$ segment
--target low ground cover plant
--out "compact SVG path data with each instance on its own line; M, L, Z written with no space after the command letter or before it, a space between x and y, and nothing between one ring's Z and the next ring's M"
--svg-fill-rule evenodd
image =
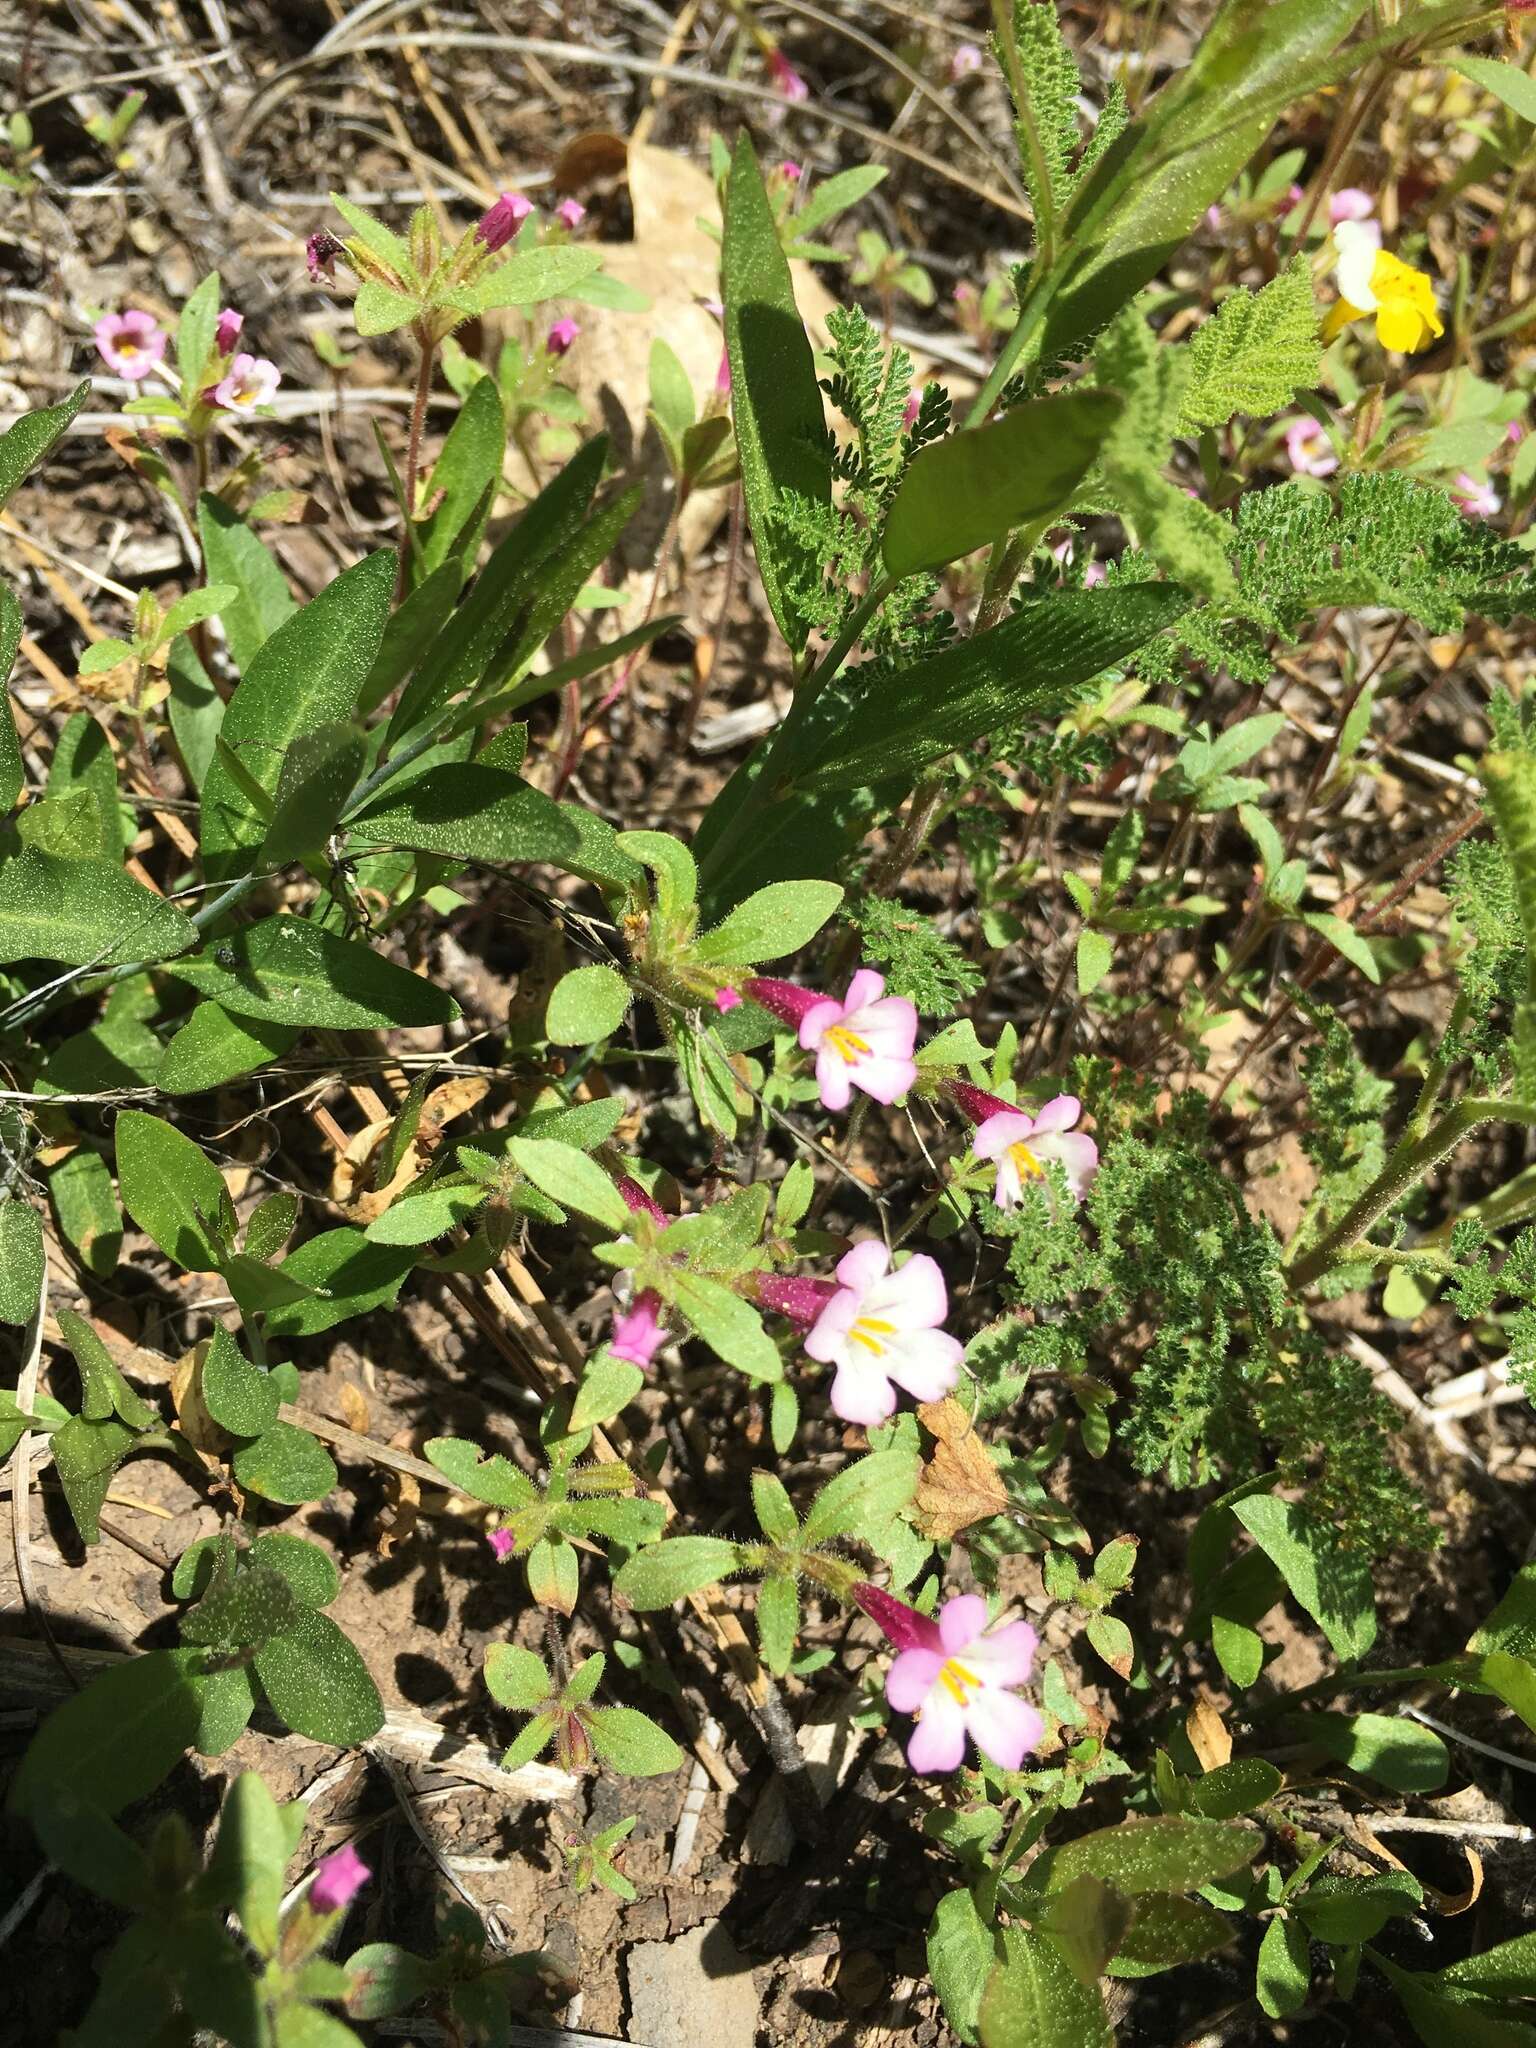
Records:
M1521 1134L1536 1121L1536 736L1518 686L1490 698L1452 822L1346 869L1317 821L1362 813L1402 727L1383 664L1353 657L1317 729L1285 697L1292 652L1355 614L1450 642L1536 613L1529 549L1492 519L1536 484L1521 387L1447 358L1435 392L1411 371L1448 333L1432 245L1337 179L1347 140L1389 71L1475 86L1495 158L1534 109L1497 11L1456 1L1226 0L1182 71L1135 109L1116 85L1086 122L1078 66L1047 0L1015 0L994 32L1034 226L1028 260L971 293L991 368L962 404L890 337L895 299L932 300L928 273L868 226L820 348L797 311L791 262L848 257L817 240L879 182L862 168L816 185L740 136L719 146L721 372L697 392L663 334L651 349L653 419L673 498L643 618L610 631L607 570L641 503L564 375L587 308L627 304L579 205L505 194L451 237L425 206L399 231L342 197L308 244L309 279L350 299L357 332L406 344L416 396L391 464L400 531L299 605L261 532L295 507L265 471L279 372L210 274L168 322L124 306L95 326L102 363L132 387L122 453L196 541L203 577L166 606L145 593L87 653L46 762L0 709L0 1313L20 1365L0 1404L13 1495L47 1479L88 1548L133 1459L173 1460L205 1498L209 1530L173 1561L178 1633L106 1669L43 1721L10 1782L9 1809L52 1868L117 1909L121 1928L69 2038L326 2048L404 2011L490 2044L560 1976L447 1899L432 1952L339 1938L374 1866L349 1844L287 1887L305 1813L240 1771L205 1845L165 1799L186 1756L223 1757L253 1724L348 1749L385 1727L378 1675L328 1610L341 1578L301 1513L354 1484L304 1396L328 1335L441 1278L496 1281L544 1339L524 1346L534 1404L479 1441L427 1423L401 1469L454 1507L405 1540L470 1528L507 1602L477 1708L506 1766L641 1778L679 1772L700 1735L647 1617L700 1616L808 1843L820 1829L786 1701L839 1667L856 1727L890 1737L942 1878L926 1961L953 2038L989 2048L1110 2042L1127 1981L1224 1962L1259 2029L1358 1999L1435 2048L1536 2039L1536 1936L1467 1944L1443 1895L1394 1857L1361 1853L1360 1812L1446 1784L1445 1702L1472 1700L1536 1731L1536 1566L1489 1585L1466 1643L1423 1663L1375 1659L1380 1579L1434 1553L1443 1518L1342 1315L1366 1294L1406 1321L1440 1297L1522 1384L1536 1363L1536 1239ZM582 761L658 640L679 513L696 492L737 492L788 684L778 716L686 831L615 816L583 795ZM547 935L537 996L473 1035L435 951L461 911L517 902ZM336 1181L276 1142L235 1185L223 1131L273 1129L314 1074L345 1077L370 1121ZM216 1275L224 1301L160 1382L111 1323L125 1248L165 1288ZM690 1488L681 1418L703 1386L750 1435L751 1480L724 1502ZM1308 1190L1286 1222L1229 1165L1233 1118L1294 1145ZM1360 994L1418 975L1448 990L1404 1052L1357 1028ZM1257 252L1202 306L1180 283L1179 250L1217 208ZM0 438L0 503L50 460L90 383ZM629 1897L631 1815L563 1844L571 1885ZM908 879L936 846L961 848L976 900L959 939ZM1270 137L1289 108L1322 93L1338 126L1313 161L1277 159ZM1148 1510L1188 1530L1174 1583L1137 1585ZM1057 933L1045 996L1010 999L1043 900ZM1318 1676L1277 1678L1276 1611L1312 1639ZM1284 1037L1295 1088L1259 1103L1251 1063ZM1432 931L1400 914L1426 876L1446 892ZM0 587L0 669L20 645L22 607ZM759 51L784 93L803 82L764 28ZM509 336L488 361L462 338L497 313ZM462 402L435 444L427 404L446 387ZM1299 806L1277 775L1307 740Z

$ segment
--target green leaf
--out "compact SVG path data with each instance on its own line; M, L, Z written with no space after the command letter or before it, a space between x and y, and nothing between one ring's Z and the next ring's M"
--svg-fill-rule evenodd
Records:
M452 997L435 983L389 961L365 941L345 939L316 924L282 913L236 930L216 947L177 962L168 970L236 1016L298 1028L352 1029L417 1028L450 1022L461 1014Z
M615 1591L639 1612L655 1611L720 1580L738 1568L737 1545L720 1537L698 1536L667 1539L630 1559L614 1577Z
M0 1199L0 1322L16 1325L28 1325L37 1307L43 1285L45 1266L43 1227L40 1213L24 1199L13 1197Z
M1189 595L1170 585L1140 584L1121 588L1064 593L1027 603L1002 623L881 681L869 704L858 700L818 759L770 764L813 791L845 789L898 776L908 785L930 764L986 734L1003 735L1045 726L1070 707L1080 686L1141 647L1190 609Z
M1299 2010L1306 2000L1311 1982L1309 1944L1306 1929L1298 1918L1286 1917L1270 1921L1261 1941L1257 1968L1257 1998L1262 2009L1270 2018L1284 2018Z
M283 572L258 535L223 500L206 493L199 499L198 520L206 574L210 581L236 587L239 599L221 609L221 621L231 656L242 675L247 673L263 645L298 609Z
M1337 1946L1355 1945L1374 1938L1391 1918L1415 1914L1423 1904L1423 1888L1408 1873L1395 1871L1361 1878L1322 1878L1314 1880L1294 1903L1294 1910L1314 1937Z
M260 1020L236 1018L215 1001L198 1002L187 1019L166 1044L155 1075L155 1084L161 1092L174 1096L207 1092L264 1066L289 1052L300 1036L297 1028Z
M365 1234L369 1242L395 1246L418 1246L439 1238L471 1216L487 1199L488 1191L484 1186L439 1185L399 1198L368 1225Z
M1451 1964L1435 1974L1436 1983L1447 1990L1461 1991L1490 2000L1531 1998L1536 1980L1536 1932L1524 1934Z
M886 166L858 165L824 178L814 187L808 201L793 214L792 223L797 239L808 236L872 192L889 174Z
M172 643L165 670L171 693L166 706L175 743L194 791L200 791L216 753L225 707L224 701L206 673L190 641L183 637Z
M1301 921L1324 938L1346 959L1355 966L1374 984L1380 984L1381 973L1368 940L1343 919L1331 913L1306 913Z
M542 1713L533 1718L504 1753L500 1761L502 1770L515 1771L541 1754L553 1739L559 1722L558 1716L553 1713Z
M196 1145L168 1123L138 1110L123 1110L117 1117L114 1134L120 1196L129 1215L177 1265L192 1271L216 1271L226 1258L218 1226L229 1199L222 1175Z
M210 1899L235 1912L247 1937L264 1957L276 1953L285 1868L292 1852L291 1836L282 1810L257 1772L245 1771L236 1776L225 1795L215 1844L201 1888Z
M89 398L91 386L87 378L79 383L66 399L54 406L23 415L0 436L0 508L4 507L16 489L64 435Z
M757 1310L740 1295L705 1274L681 1270L666 1276L665 1295L685 1316L692 1329L721 1359L754 1379L771 1383L783 1377L783 1361L776 1345L767 1333Z
M69 859L29 849L0 861L0 965L32 958L78 966L106 967L166 959L197 942L195 930L180 908L133 879L116 862L96 859Z
M1047 1853L1031 1867L1031 1881L1043 1883L1048 1891L1058 1891L1085 1870L1129 1898L1149 1893L1187 1893L1250 1864L1265 1839L1255 1828L1165 1815L1133 1819L1092 1832Z
M948 2022L968 2048L974 2043L982 1995L995 1959L992 1931L978 1912L973 1895L967 1888L946 1893L935 1908L925 1941L930 1976Z
M416 1262L413 1250L370 1244L358 1228L344 1226L309 1239L283 1261L276 1271L317 1290L315 1296L272 1308L265 1319L269 1335L288 1338L321 1334L343 1320L394 1302L404 1277Z
M418 276L407 241L369 213L333 191L330 198L332 206L361 244L377 258L381 266L408 284L418 282Z
M508 1147L514 1162L533 1184L554 1201L621 1235L628 1232L630 1213L609 1175L585 1154L571 1146L549 1140L514 1138Z
M1496 2010L1484 2008L1466 2000L1465 1994L1445 1995L1437 1987L1438 1977L1407 1972L1388 1962L1377 1950L1369 1951L1370 1961L1390 1980L1420 2041L1428 2048L1536 2048L1536 2027L1501 2017Z
M85 1267L98 1278L108 1278L116 1269L123 1239L122 1216L116 1200L110 1171L102 1157L88 1146L81 1146L48 1172L49 1191L61 1235ZM0 1254L0 1270L5 1262Z
M1450 62L1450 68L1491 93L1526 123L1536 123L1536 80L1516 64L1480 57L1457 54Z
M764 1579L759 1591L756 1616L757 1633L763 1664L775 1676L784 1676L790 1667L800 1623L800 1604L795 1580L792 1574L773 1574Z
M534 1483L500 1454L484 1455L472 1441L452 1437L432 1438L424 1447L424 1455L462 1494L510 1512L526 1508L539 1497Z
M115 764L110 743L102 725L86 712L71 715L59 733L50 765L47 788L49 798L60 798L76 792L87 793L95 814L95 832L85 854L120 863L124 853L124 838ZM0 644L0 680L4 672L3 648Z
M359 693L356 708L358 717L367 717L436 649L459 600L467 565L455 554L414 587L387 622L375 662Z
M645 1383L645 1374L629 1361L615 1357L605 1348L588 1362L569 1417L569 1427L571 1431L600 1427L618 1415L637 1395Z
M1310 1519L1302 1508L1269 1495L1255 1495L1232 1504L1231 1511L1280 1572L1295 1600L1318 1623L1337 1656L1348 1659L1362 1657L1376 1639L1377 1621L1368 1559L1359 1552L1342 1549L1329 1529Z
M804 545L791 537L781 521L785 497L792 492L821 506L831 503L831 465L823 405L811 348L796 307L789 267L749 133L743 130L736 143L726 195L722 258L722 288L732 404L745 501L765 596L787 644L797 654L804 647L810 626L792 595L792 583L811 565Z
M406 847L494 865L546 860L561 865L579 850L579 838L565 809L515 775L471 762L428 769L399 794L387 788L348 824L349 837L363 843Z
M517 251L471 285L458 288L445 295L447 303L468 316L505 308L526 308L564 295L571 287L591 277L601 266L601 252L568 244Z
M1144 1977L1209 1955L1232 1942L1234 1929L1225 1917L1205 1902L1166 1894L1148 1894L1137 1901L1131 1927L1108 1965L1108 1974L1115 1977Z
M334 1562L317 1544L284 1530L271 1530L258 1535L249 1546L248 1559L251 1564L269 1569L281 1575L296 1599L303 1605L318 1608L329 1605L340 1591L340 1575Z
M224 1754L242 1735L255 1711L256 1701L249 1674L243 1665L200 1673L196 1680L200 1713L193 1745L200 1756L216 1757Z
M575 969L563 976L551 993L546 1014L545 1035L553 1044L587 1046L609 1037L621 1027L632 1000L629 984L610 966L598 964Z
M1283 1783L1282 1773L1272 1764L1261 1758L1243 1758L1234 1760L1207 1773L1192 1784L1186 1809L1197 1817L1214 1820L1228 1820L1250 1812L1265 1803L1277 1793Z
M199 1707L184 1655L158 1650L106 1668L48 1716L29 1743L13 1779L8 1800L10 1811L25 1818L65 1788L76 1801L112 1816L158 1787L188 1748L198 1725Z
M320 1742L349 1746L367 1741L381 1729L385 1717L378 1691L358 1651L329 1617L314 1610L302 1610L294 1625L255 1651L254 1671L279 1718L294 1732Z
M751 1488L755 1514L765 1536L772 1542L792 1547L798 1544L800 1525L788 1495L779 1479L772 1473L759 1470L751 1474Z
M176 328L175 342L177 363L183 386L196 388L212 353L220 306L221 283L218 273L214 271L205 276L185 301Z
M23 615L18 602L7 587L0 585L0 814L10 813L24 786L25 776L11 705L8 681L24 627Z
M583 1718L598 1756L611 1768L625 1775L661 1775L676 1771L683 1764L682 1752L674 1739L641 1711L620 1706L586 1708Z
M90 1546L100 1540L99 1514L118 1464L134 1447L135 1433L114 1418L95 1422L75 1415L54 1431L50 1443L56 1474L83 1542Z
M896 1448L871 1453L846 1467L819 1491L804 1518L800 1539L806 1547L818 1547L836 1537L866 1533L888 1522L911 1502L915 1494L921 1464L915 1450Z
M1073 1973L1059 1945L1047 1935L1018 1926L999 1931L1002 1956L986 1982L976 2021L981 2048L1113 2048L1114 2035L1096 1990L1082 1985Z
M1330 1757L1394 1790L1406 1793L1428 1793L1442 1788L1448 1776L1449 1758L1445 1743L1435 1732L1405 1717L1366 1713L1358 1714L1308 1713L1293 1724L1304 1739L1317 1743Z
M1085 928L1079 934L1076 944L1076 975L1079 994L1085 996L1091 993L1103 980L1113 966L1114 944L1111 938L1096 930Z
M299 1609L285 1578L270 1569L246 1565L234 1576L216 1576L198 1605L182 1619L182 1636L189 1643L222 1651L259 1645L293 1624Z
M351 1979L345 2005L350 2018L364 2021L389 2017L403 2012L438 1986L438 1965L392 1942L378 1942L365 1945L348 1956L345 1966Z
M338 821L364 762L365 740L360 728L338 721L296 738L285 752L273 800L273 813L260 851L264 863L279 867L304 856L320 854Z
M353 318L358 336L369 338L393 332L415 320L422 311L422 301L415 295L397 290L379 280L369 278L362 282L353 301Z
M1121 401L1110 392L1084 388L1027 401L988 425L954 434L921 450L907 468L890 508L881 544L885 567L895 577L936 569L1017 528L1059 512L1089 469L1121 412Z
M328 1451L307 1431L285 1421L277 1421L255 1440L241 1445L233 1456L231 1468L239 1486L266 1499L288 1506L323 1499L338 1483L337 1469Z
M201 1387L204 1403L212 1420L238 1437L258 1437L276 1423L281 1402L280 1392L270 1375L246 1359L228 1330L217 1328L202 1366Z
M295 740L353 716L360 690L378 655L393 588L395 557L382 549L341 574L302 609L278 627L253 658L226 709L220 738L266 793L276 792L286 753ZM214 759L202 790L202 839L205 870L212 881L226 881L252 868L268 826L219 757Z
M496 380L488 375L473 384L433 466L427 496L439 500L420 528L420 574L424 578L454 557L466 571L471 568L490 502L485 493L500 479L506 444L506 420Z
M711 965L740 966L780 959L799 950L817 934L836 910L845 893L839 884L823 881L792 881L772 884L755 892L730 912L723 921L695 942L692 951L696 959Z
M676 353L666 341L658 336L651 343L648 365L648 380L652 412L659 427L679 451L682 437L697 417L694 394L688 375Z
M78 1366L82 1384L82 1413L87 1421L99 1421L115 1414L132 1430L141 1431L159 1427L161 1417L155 1409L131 1389L100 1336L82 1316L70 1309L60 1307L57 1318L60 1331Z
M1198 329L1188 344L1190 368L1182 399L1179 422L1181 430L1224 426L1235 413L1263 420L1285 409L1298 391L1315 388L1322 374L1318 311L1310 260L1298 253L1284 272L1255 293L1239 288L1222 303L1215 316Z
M555 1690L550 1674L542 1659L535 1652L513 1645L498 1643L487 1647L484 1662L485 1681L492 1696L500 1705L522 1712L534 1712Z

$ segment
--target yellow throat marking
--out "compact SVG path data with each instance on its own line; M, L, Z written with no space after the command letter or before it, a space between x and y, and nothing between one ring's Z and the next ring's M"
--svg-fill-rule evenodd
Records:
M967 1686L980 1687L981 1681L975 1673L952 1657L942 1665L938 1674L939 1680L957 1703L963 1707L968 1704Z
M883 1355L887 1347L880 1339L895 1334L895 1325L887 1321L875 1318L859 1317L849 1332L850 1340L864 1347L877 1358Z
M826 1041L831 1043L844 1062L851 1065L860 1057L869 1055L870 1047L867 1041L842 1024L829 1026L825 1034Z
M1035 1156L1026 1144L1021 1141L1008 1146L1008 1154L1021 1180L1036 1177L1043 1177L1044 1170Z

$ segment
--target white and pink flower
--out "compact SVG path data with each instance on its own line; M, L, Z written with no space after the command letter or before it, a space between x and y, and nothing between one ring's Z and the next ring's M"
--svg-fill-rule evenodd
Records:
M805 102L809 97L809 88L806 82L795 69L781 49L775 47L767 53L766 62L776 90L792 103Z
M1330 223L1335 227L1345 221L1364 221L1370 219L1375 209L1375 198L1362 188L1344 188L1330 196L1329 213Z
M869 1427L884 1422L895 1412L897 1386L923 1403L940 1400L954 1388L960 1377L963 1345L941 1327L949 1310L943 1272L929 1255L917 1253L893 1272L890 1251L880 1240L867 1240L846 1254L836 1267L837 1291L819 1314L804 1343L811 1358L837 1367L830 1398L835 1413L843 1420Z
M1057 1163L1064 1169L1072 1198L1080 1202L1091 1184L1100 1162L1095 1140L1075 1128L1083 1108L1077 1096L1060 1095L1045 1104L1036 1117L1019 1110L1006 1109L987 1116L973 1133L972 1148L977 1157L997 1165L994 1200L1000 1209L1013 1209L1022 1203L1027 1185L1048 1186L1047 1167Z
M93 331L97 347L109 369L130 382L138 382L151 374L165 356L168 337L151 313L132 309L121 313L105 316L96 323Z
M1294 418L1288 425L1285 434L1286 453L1291 469L1295 474L1320 478L1331 474L1340 466L1330 438L1319 422L1308 416Z
M1468 517L1487 518L1495 516L1501 508L1501 500L1489 480L1479 480L1469 472L1464 471L1457 474L1452 495L1462 513Z
M908 998L884 996L884 978L872 969L860 968L853 976L842 1001L773 977L752 977L742 983L743 992L797 1031L800 1046L816 1054L816 1074L823 1106L834 1111L847 1108L854 1087L887 1105L895 1101L912 1086L918 1073L913 1057L918 1021L916 1008Z
M653 1289L645 1289L638 1294L628 1308L615 1314L609 1344L610 1355L634 1364L644 1370L649 1369L655 1354L665 1340L667 1333L660 1316L661 1298Z
M253 412L271 402L281 380L281 372L272 361L243 352L236 355L225 376L214 386L213 397L218 406L236 412Z
M957 83L981 70L983 66L983 53L977 44L967 42L959 45L952 54L950 65L950 82Z
M908 1764L920 1773L946 1773L961 1766L968 1735L985 1757L1006 1770L1020 1770L1026 1755L1037 1747L1044 1731L1041 1714L1014 1690L1029 1679L1038 1647L1037 1632L1024 1620L1004 1620L989 1629L986 1601L974 1594L946 1599L935 1619L923 1616L879 1588L867 1585L855 1588L854 1597L894 1643L898 1652L886 1677L886 1697L893 1710L913 1715L916 1725L907 1747Z

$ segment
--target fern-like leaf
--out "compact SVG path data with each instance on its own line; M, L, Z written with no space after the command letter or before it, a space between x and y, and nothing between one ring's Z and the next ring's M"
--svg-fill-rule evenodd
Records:
M1236 413L1265 419L1285 408L1297 391L1317 384L1321 358L1316 304L1308 259L1299 255L1285 271L1255 294L1242 289L1232 294L1187 344L1189 371L1178 420L1181 430L1223 426Z

